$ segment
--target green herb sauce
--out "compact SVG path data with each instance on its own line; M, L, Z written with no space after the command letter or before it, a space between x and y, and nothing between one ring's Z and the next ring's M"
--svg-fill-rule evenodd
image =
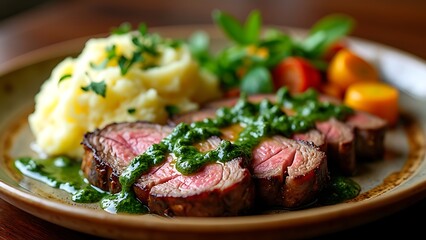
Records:
M360 185L351 179L343 176L331 176L331 181L327 188L323 191L319 197L319 201L324 205L329 205L338 203L347 200L352 199L360 193L361 189Z
M80 169L81 165L79 162L72 160L66 157L57 157L53 158L39 159L24 157L25 158L20 158L15 161L15 165L20 172L27 176L42 182L52 187L64 190L72 195L72 199L74 202L85 203L92 203L100 201L104 196L108 194L100 190L85 182L85 181Z
M343 105L335 105L319 101L316 91L310 91L292 97L286 88L278 90L276 102L273 103L265 99L259 103L252 103L247 100L247 96L242 95L233 108L224 107L217 110L215 118L205 120L189 124L181 123L165 138L159 143L151 146L143 153L133 159L128 167L124 170L119 179L123 191L116 194L108 194L98 190L85 183L79 170L80 166L76 163L65 158L55 158L43 160L38 160L27 158L18 159L15 164L22 173L39 180L53 187L64 189L73 194L72 200L78 202L95 202L99 201L102 208L111 213L121 212L134 213L148 213L148 209L136 199L132 190L132 186L141 175L148 171L152 167L165 161L167 153L173 153L176 158L175 166L178 171L186 175L195 173L203 166L214 161L225 162L233 159L238 156L246 156L250 159L253 148L265 137L279 135L290 137L293 133L306 131L314 127L314 122L334 117L341 119L353 113L353 110ZM238 137L233 143L223 139L218 148L207 152L201 152L193 145L198 142L203 141L213 136L221 136L221 129L234 124L240 124L243 128ZM351 199L359 193L359 189L353 181L338 179L337 183L333 183L333 188L329 188L335 196L340 196L344 199ZM281 108L291 109L296 113L293 115L286 115Z

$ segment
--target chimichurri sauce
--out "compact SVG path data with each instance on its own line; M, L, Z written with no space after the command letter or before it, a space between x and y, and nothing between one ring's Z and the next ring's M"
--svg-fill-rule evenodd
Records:
M325 205L329 205L338 203L347 200L352 199L359 195L361 189L360 185L353 180L349 178L342 176L336 175L332 175L330 183L327 186L320 194L319 199L320 204Z
M27 176L42 182L52 187L61 189L71 194L72 194L72 200L80 203L92 203L97 202L108 193L102 191L87 183L81 172L81 163L77 161L62 156L53 158L39 159L26 157L15 160L15 165L20 172Z
M130 164L123 172L119 179L122 188L121 192L114 194L108 194L97 189L86 183L80 172L80 163L64 158L56 158L39 160L27 158L18 159L15 164L22 173L46 183L50 186L63 189L73 194L72 200L78 202L100 202L102 208L111 213L123 212L132 213L146 213L150 211L137 200L131 187L141 175L152 167L165 161L167 154L172 153L176 158L175 166L178 171L185 175L195 173L203 166L214 161L225 162L244 155L251 159L252 149L265 137L276 135L280 135L288 137L297 132L304 132L313 128L316 121L321 121L332 117L343 119L354 112L353 110L343 105L334 105L328 102L319 101L317 91L309 90L293 97L285 87L277 91L276 99L274 103L265 99L259 103L248 102L247 96L242 95L234 107L224 107L217 110L215 118L207 119L189 124L181 123L165 138L159 143L151 146L142 154L134 158ZM359 194L360 188L358 184L347 178L339 177L332 179L327 195L333 196L328 198L322 198L326 204L351 199ZM238 137L234 142L222 140L218 148L207 152L201 152L193 145L214 136L221 136L221 129L234 124L240 124L243 128ZM294 114L288 115L281 109L291 109Z
M52 187L62 189L72 194L78 191L84 183L83 178L80 177L79 173L80 165L74 161L65 157L61 157L42 159L35 159L26 157L15 160L15 165L23 174L40 181Z
M331 117L342 119L353 113L353 110L344 105L334 105L328 102L319 102L317 91L309 90L302 94L291 96L287 88L281 88L277 93L276 104L265 99L259 103L252 103L247 100L247 96L243 95L233 108L222 107L218 110L215 118L192 123L191 124L181 123L174 129L172 133L159 143L152 146L144 153L134 159L120 177L120 182L124 189L128 190L139 176L152 166L164 161L166 153L173 153L177 158L175 168L183 174L190 174L196 172L204 165L213 161L226 162L241 154L251 155L251 149L257 145L264 137L276 135L290 136L296 132L304 132L313 128L316 121L325 120ZM205 153L201 153L192 145L197 142L205 140L212 136L221 136L221 128L237 123L245 126L234 143L223 140L218 149ZM296 114L292 115L285 114L282 108L292 109Z

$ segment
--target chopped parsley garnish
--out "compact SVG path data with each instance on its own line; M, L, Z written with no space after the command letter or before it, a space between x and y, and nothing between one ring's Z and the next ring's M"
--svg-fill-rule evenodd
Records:
M164 107L166 108L165 109L169 116L172 116L178 114L180 111L178 107L173 105L168 105Z
M110 45L112 46L107 46L105 49L107 57L107 58L103 60L103 61L98 64L93 64L95 63L90 62L90 66L94 69L96 70L100 70L105 69L109 61L117 56L116 53L116 46L114 45Z
M118 64L120 68L121 75L125 75L128 71L129 69L134 63L143 61L143 55L139 52L134 52L133 56L129 59L124 56L123 55L119 57L118 62Z
M106 58L98 64L90 63L91 67L96 70L100 70L105 69L111 60L115 59L120 69L121 75L126 75L129 69L137 63L140 63L140 68L145 70L157 66L156 57L160 56L164 47L178 48L182 43L182 41L171 39L166 39L157 34L149 34L147 26L143 23L139 25L137 31L131 31L133 27L128 23L124 23L118 27L112 30L112 34L120 35L125 34L132 34L131 39L135 49L130 55L118 55L116 51L116 46L114 45L106 47Z
M106 96L106 86L105 81L101 80L103 81L97 82L90 82L90 84L86 86L81 87L82 90L88 92L88 91L92 91L98 95L99 95L105 98Z
M127 109L127 112L130 114L134 114L136 111L136 109L134 108L131 108Z
M127 33L131 31L132 27L130 23L126 22L123 23L118 27L112 29L111 32L113 34L118 35L122 35Z
M66 79L73 77L72 76L72 74L65 74L61 76L58 82L59 83Z

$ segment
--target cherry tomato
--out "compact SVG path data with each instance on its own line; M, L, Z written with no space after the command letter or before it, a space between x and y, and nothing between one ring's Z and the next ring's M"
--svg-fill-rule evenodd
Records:
M272 71L272 75L275 88L278 89L284 86L288 88L291 93L300 93L310 88L314 88L319 89L321 82L321 76L320 71L315 68L309 61L303 58L299 57L288 57L279 63Z

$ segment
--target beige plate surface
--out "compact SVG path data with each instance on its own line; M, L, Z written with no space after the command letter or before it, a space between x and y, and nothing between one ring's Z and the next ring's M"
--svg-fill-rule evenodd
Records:
M35 181L21 176L12 166L13 158L35 154L30 147L33 137L29 131L26 119L33 108L33 99L43 81L47 79L54 66L65 57L80 52L88 38L83 38L59 44L36 51L12 60L0 67L0 197L14 205L34 215L46 220L75 230L106 237L124 239L195 239L201 236L205 239L272 239L286 239L315 236L337 230L341 230L374 220L401 209L409 204L426 197L426 107L426 100L420 96L413 98L414 92L407 94L404 84L414 78L426 85L426 63L422 60L392 48L359 39L349 39L353 49L376 64L385 80L394 84L403 90L400 103L401 109L401 119L397 127L388 132L385 141L387 149L384 160L360 165L359 174L353 178L362 185L361 195L353 201L330 206L307 209L250 216L219 218L167 218L151 215L113 215L99 209L97 205L84 205L76 204L69 200L69 196L60 190L50 188ZM211 33L213 46L217 49L227 42L212 26L180 26L150 29L165 36L185 38L198 29ZM293 34L303 34L302 30L288 29ZM395 67L406 70L395 76ZM414 77L408 73L418 73Z

